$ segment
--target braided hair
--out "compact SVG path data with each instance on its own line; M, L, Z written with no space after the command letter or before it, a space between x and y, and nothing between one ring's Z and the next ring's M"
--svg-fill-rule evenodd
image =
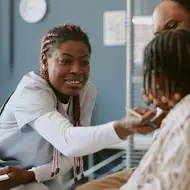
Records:
M61 44L64 42L72 40L77 41L82 41L87 46L90 53L91 53L91 47L88 36L79 26L71 24L63 24L65 25L60 25L54 28L47 32L45 36L42 38L41 47L41 61L44 55L45 55L48 57L50 57L52 52L55 48L59 48L60 44Z
M68 41L72 40L73 41L81 41L86 45L88 49L90 54L91 54L91 47L88 36L80 27L81 26L70 24L63 24L65 25L60 25L48 31L42 39L41 44L41 52L40 56L41 64L41 75L43 79L49 82L49 77L47 68L43 68L43 61L44 57L49 58L51 58L52 54L54 50L59 48L62 43ZM74 126L81 126L80 119L80 100L79 95L72 97L73 103L73 114ZM74 164L73 169L74 171L75 181L77 181L77 177L78 171L79 169L83 178L83 161L82 157L78 158L74 158ZM59 172L58 159L60 155L60 154L54 147L53 160L52 177Z
M176 3L183 7L184 9L190 13L190 0L161 0L161 2L166 1L171 1Z
M174 94L179 93L183 97L190 93L190 87L189 83L190 79L190 30L179 29L175 30L166 31L162 32L155 36L155 38L145 47L144 54L144 61L143 65L144 77L144 92L143 92L146 97L152 94L152 82L156 85L156 81L153 82L153 76L158 76L161 84L162 94L164 96L169 100L173 99ZM156 89L155 99L158 99L159 97L158 91ZM148 101L150 103L153 99Z

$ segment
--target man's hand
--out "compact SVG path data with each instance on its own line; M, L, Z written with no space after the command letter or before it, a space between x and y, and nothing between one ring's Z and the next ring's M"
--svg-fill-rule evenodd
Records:
M2 181L0 181L0 190L7 190L11 189L20 185L23 185L31 182L35 180L35 176L34 172L21 169L8 166L10 167L7 167L0 169L0 175L7 174L9 177L9 179Z

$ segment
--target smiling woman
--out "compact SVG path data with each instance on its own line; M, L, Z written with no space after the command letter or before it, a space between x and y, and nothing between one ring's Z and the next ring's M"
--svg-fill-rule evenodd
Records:
M67 173L72 167L76 182L78 173L83 177L83 160L82 156L90 154L119 143L130 135L136 132L145 134L154 131L145 124L155 115L155 111L150 110L140 119L132 119L125 118L120 120L97 126L89 127L93 108L96 96L96 90L93 84L89 82L91 47L87 34L78 26L70 24L67 24L58 26L47 32L42 40L41 47L41 65L40 72L31 72L25 75L18 85L14 93L7 101L1 112L0 123L0 159L4 160L0 163L0 167L5 167L0 170L0 175L8 174L10 179L0 182L0 189L9 189L21 185L25 185L25 190L32 181L42 182L52 190L62 189L56 181L56 177ZM32 188L41 190L45 186L37 187Z

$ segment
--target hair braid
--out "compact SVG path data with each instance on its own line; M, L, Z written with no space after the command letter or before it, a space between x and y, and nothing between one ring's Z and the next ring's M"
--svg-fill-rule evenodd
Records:
M91 53L91 47L88 36L80 27L81 26L70 24L63 24L65 25L60 25L47 32L47 34L42 38L41 47L41 62L44 55L45 55L50 57L51 55L52 50L59 47L61 43L71 40L84 42L88 48L90 53Z
M164 96L168 95L169 100L175 92L180 92L182 96L184 96L190 93L190 87L188 83L190 80L190 30L174 30L162 32L155 37L146 47L144 51L144 62L143 66L144 74L144 85L145 93L147 94L151 93L152 86L152 73L160 79L161 79L161 83L162 89ZM158 95L156 89L156 99ZM168 85L166 87L166 80ZM148 82L146 81L148 77ZM166 95L166 90L168 92ZM154 83L156 84L156 80Z

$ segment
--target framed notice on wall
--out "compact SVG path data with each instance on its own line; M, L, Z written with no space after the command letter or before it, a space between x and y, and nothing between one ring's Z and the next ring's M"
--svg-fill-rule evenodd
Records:
M108 12L104 12L103 19L103 41L104 45L109 46L121 45L125 45L125 11L106 11Z
M105 46L112 46L125 45L126 43L126 28L127 24L125 24L126 22L126 16L127 16L126 12L121 10L122 11L110 11L104 12L103 21L103 42ZM142 63L143 53L144 48L147 44L153 37L152 24L152 17L150 16L134 16L132 22L133 22L134 32L134 63L136 64L140 64Z

